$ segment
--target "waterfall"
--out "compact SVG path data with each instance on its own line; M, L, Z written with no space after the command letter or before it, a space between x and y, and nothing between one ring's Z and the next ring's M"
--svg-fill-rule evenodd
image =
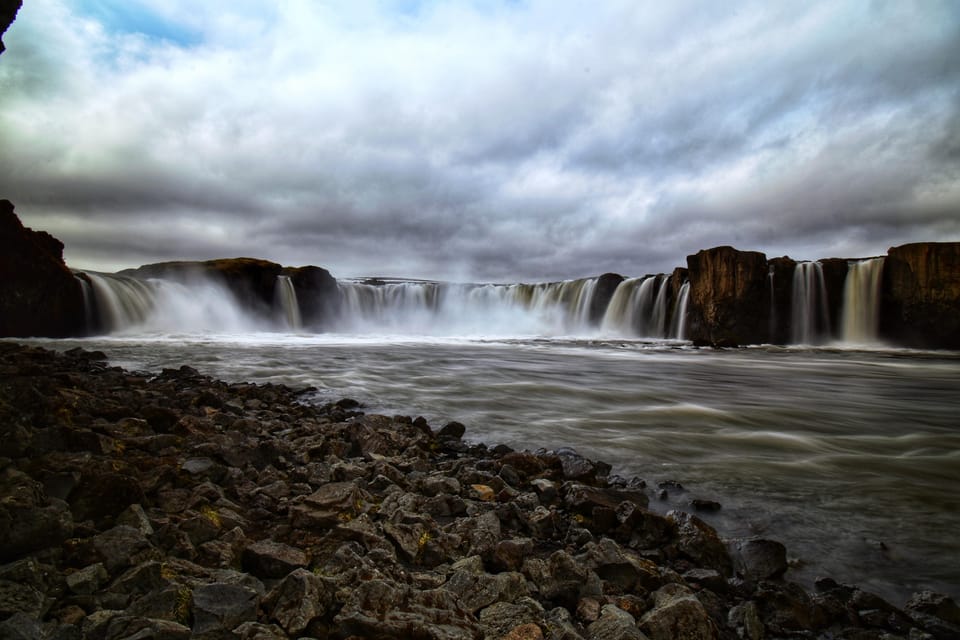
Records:
M390 332L424 335L521 335L527 334L568 335L582 334L590 330L590 306L596 289L597 277L551 283L531 284L454 284L431 282L338 282L341 300L340 330L354 332Z
M188 284L158 279L143 280L131 277L91 272L83 272L90 282L88 317L97 317L100 331L107 333L130 331L165 332L200 332L237 333L261 330L265 323L251 316L241 308L230 292L218 284L198 280Z
M881 279L884 262L884 257L849 262L845 281L842 318L842 339L846 342L863 344L877 341Z
M816 344L829 335L829 317L825 283L821 264L817 262L800 262L795 266L793 281L792 312L792 341L797 344Z
M689 281L683 283L678 294L678 300L671 325L670 337L680 340L685 340L687 324L687 312L690 286Z
M283 313L288 327L292 330L298 330L302 328L302 320L296 292L294 285L290 277L285 275L278 275L276 285L276 299L279 306Z
M660 275L626 279L619 284L612 297L601 322L601 332L628 337L662 338L672 334L671 328L668 324L669 298L669 275Z

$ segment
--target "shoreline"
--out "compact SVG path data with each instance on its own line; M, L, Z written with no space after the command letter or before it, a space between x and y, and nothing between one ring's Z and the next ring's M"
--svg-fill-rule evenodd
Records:
M90 638L157 637L291 637L556 638L677 637L755 638L833 634L838 637L955 637L960 634L960 611L950 598L926 592L899 608L867 592L824 578L812 594L783 578L787 557L781 543L760 539L724 540L697 516L674 510L663 516L647 510L650 488L606 477L610 467L564 450L539 454L465 443L458 422L434 429L422 418L366 415L349 399L316 407L298 402L303 393L281 385L220 382L183 366L147 376L107 366L104 355L79 349L61 352L0 342L0 416L3 429L0 584L15 584L28 596L0 610L0 630L16 625L31 637L70 637L71 628Z

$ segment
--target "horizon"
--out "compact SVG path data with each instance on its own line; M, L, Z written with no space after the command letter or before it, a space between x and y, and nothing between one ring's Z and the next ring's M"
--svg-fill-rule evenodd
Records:
M345 5L264 2L187 4L181 1L27 0L4 37L7 49L0 59L0 197L12 200L24 225L49 232L63 242L71 268L112 272L158 262L248 255L286 265L318 265L340 278L396 278L459 282L548 282L612 272L629 276L670 272L699 250L723 245L801 261L881 256L891 247L923 241L960 241L960 15L950 3L748 2L731 9L704 2L583 5L542 0L489 2L358 2Z

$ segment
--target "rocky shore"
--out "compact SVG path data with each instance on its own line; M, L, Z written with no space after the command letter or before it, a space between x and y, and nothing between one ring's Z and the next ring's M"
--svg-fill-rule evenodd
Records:
M229 384L206 377L187 366L155 372L129 372L109 366L103 353L74 350L63 353L9 343L0 344L0 639L244 638L605 639L784 638L960 638L960 608L946 596L922 591L899 608L866 591L822 577L811 594L789 580L784 545L764 539L726 540L695 515L675 510L663 516L647 510L649 490L641 480L611 477L609 467L566 450L527 452L465 443L458 422L434 429L421 417L365 415L351 399L320 406L309 403L310 391L271 385Z

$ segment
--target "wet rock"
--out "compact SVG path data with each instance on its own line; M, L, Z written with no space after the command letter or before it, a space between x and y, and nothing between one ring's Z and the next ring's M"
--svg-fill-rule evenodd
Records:
M728 614L728 624L735 629L739 637L745 640L761 640L765 637L763 624L760 618L756 604L752 602L745 602L745 603L731 607Z
M192 632L195 636L220 632L229 632L244 622L256 621L259 596L254 590L240 585L220 583L200 585L192 591L193 604L192 608L193 618Z
M751 539L747 540L730 540L727 545L736 573L744 579L757 581L777 578L783 575L788 567L785 546L778 542L764 539Z
M242 565L245 570L260 578L281 578L295 570L307 566L309 562L307 555L300 549L281 543L267 539L250 544L242 552Z
M612 605L604 605L599 618L587 627L587 640L646 640L645 635L637 628L635 619L628 613Z
M451 439L458 440L462 438L466 430L464 425L455 421L451 421L441 428L437 434L437 439Z
M678 538L677 547L679 551L702 567L715 569L725 576L732 575L732 563L726 546L713 528L697 517L680 511L670 511L667 515L667 519L672 521L676 525Z
M928 591L924 591L913 594L906 604L906 609L910 612L916 612L934 616L952 624L960 625L960 608L954 600L947 595Z
M710 512L716 512L721 510L722 506L719 502L711 500L695 498L690 501L691 506L697 511Z
M689 589L677 584L668 584L654 593L654 608L645 614L639 622L640 629L652 640L705 640L718 638L718 631L702 604Z

